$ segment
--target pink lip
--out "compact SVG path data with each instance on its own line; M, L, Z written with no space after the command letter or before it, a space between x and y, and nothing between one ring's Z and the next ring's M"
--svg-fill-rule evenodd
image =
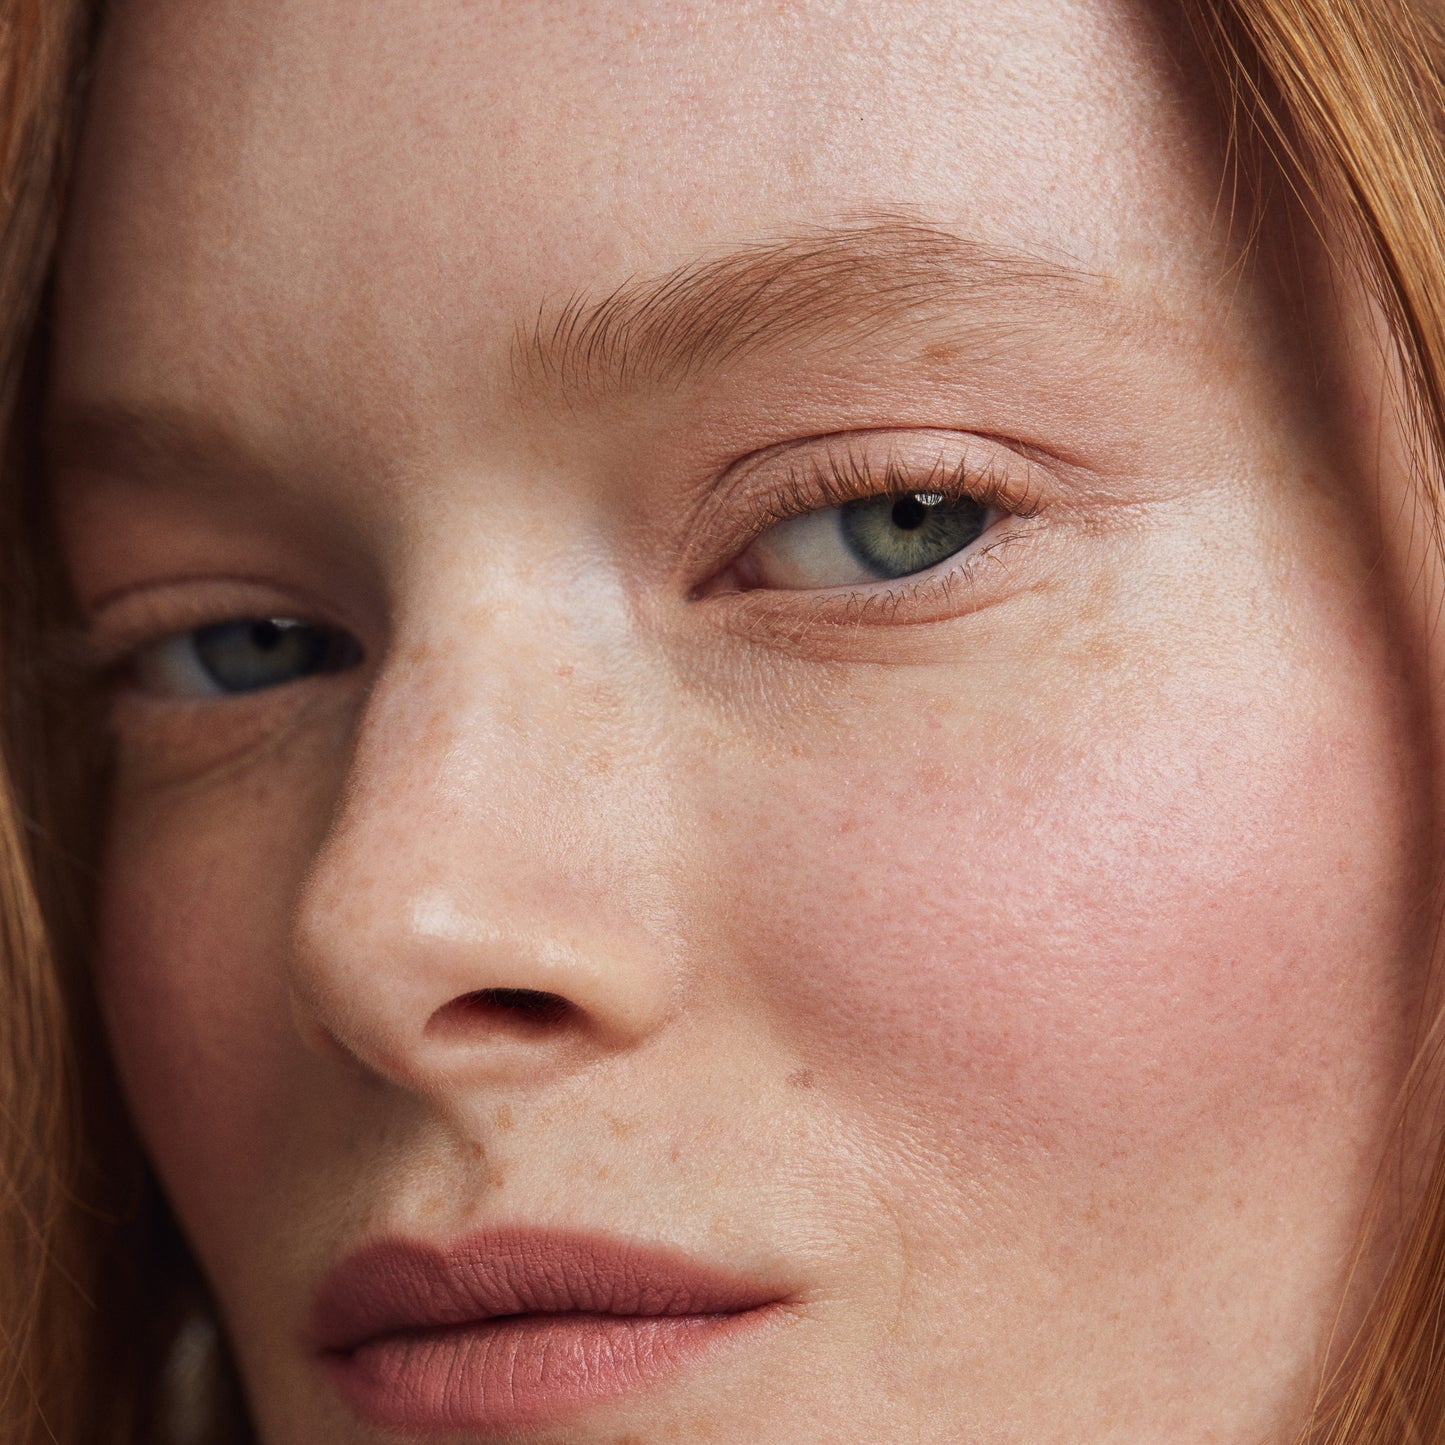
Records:
M783 1293L698 1264L670 1251L609 1239L550 1231L511 1229L477 1233L444 1246L402 1240L382 1241L349 1257L324 1281L316 1302L312 1332L323 1364L351 1408L374 1425L415 1433L451 1430L496 1431L546 1423L573 1410L641 1388L721 1342L771 1318Z

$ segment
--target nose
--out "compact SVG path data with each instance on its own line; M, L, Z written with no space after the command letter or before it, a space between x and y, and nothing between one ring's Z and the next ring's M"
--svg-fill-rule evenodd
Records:
M343 799L309 870L296 907L290 973L293 1010L304 1038L333 1056L339 1050L373 1074L416 1093L439 1096L490 1082L519 1082L581 1067L606 1054L635 1048L665 1025L678 984L666 855L671 845L670 805L656 756L635 741L641 731L629 721L625 685L535 657L536 648L477 648L474 643L430 648L385 670L371 695L357 737Z

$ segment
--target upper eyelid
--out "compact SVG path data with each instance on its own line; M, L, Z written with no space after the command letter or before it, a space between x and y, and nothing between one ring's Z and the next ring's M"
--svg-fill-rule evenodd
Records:
M361 628L338 613L336 608L304 591L247 577L184 576L127 587L91 605L83 630L82 664L90 670L106 671L141 649L207 625L245 616L287 617L316 626L335 628L364 638Z
M1000 439L973 433L927 428L858 430L802 439L756 453L728 470L738 474L730 486L726 474L716 494L736 500L751 491L767 494L770 489L758 476L788 456L798 459L787 472L792 477L805 470L816 479L824 472L822 453L859 469L860 454L870 446L879 448L879 454L870 459L877 474L909 464L908 451L916 449L921 472L927 445L934 442L932 462L937 467L944 448L953 448L955 464L941 469L948 472L970 470L980 474L992 470L987 463L1005 461L1031 478L1040 465L1023 448ZM1031 494L1040 489L1030 485Z
M912 474L892 458L884 458L881 470L865 471L850 453L841 468L834 459L809 467L810 481L800 482L789 472L793 504L784 515L789 518L822 505L832 507L878 495L934 491L949 495L968 496L1022 516L1035 516L1040 504L1027 486L1000 481L992 466L980 466L962 458L952 467L943 467L936 459L932 466Z
M678 562L695 587L706 581L705 568L726 565L768 526L812 508L839 504L865 492L814 497L808 506L802 493L789 497L781 508L778 503L783 476L772 476L771 468L787 466L785 458L829 451L856 458L868 446L879 448L875 460L881 476L887 455L917 457L922 468L925 455L950 449L962 466L983 476L990 462L1013 469L1016 505L998 504L1016 515L1033 516L1049 502L1048 468L1033 448L1001 438L958 430L916 427L912 428L869 428L797 438L754 452L732 464L696 510L689 526L690 540ZM815 483L819 480L816 463L810 465ZM971 467L962 460L965 456L973 458Z

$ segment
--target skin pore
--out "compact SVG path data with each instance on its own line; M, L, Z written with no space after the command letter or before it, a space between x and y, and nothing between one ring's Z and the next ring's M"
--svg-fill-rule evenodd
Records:
M765 1320L639 1388L426 1437L540 1441L1255 1442L1285 1438L1316 1382L1415 1036L1430 822L1414 518L1363 325L1334 317L1327 280L1286 291L1231 249L1213 128L1170 34L1120 0L774 5L455 4L455 0L124 0L97 67L58 291L50 429L56 507L97 665L112 682L117 765L99 907L98 990L135 1122L216 1293L264 1445L399 1439L337 1391L312 1338L316 1292L346 1255L384 1237L437 1243L523 1225L654 1246L749 1282L773 1304ZM914 574L887 576L900 535L966 539Z

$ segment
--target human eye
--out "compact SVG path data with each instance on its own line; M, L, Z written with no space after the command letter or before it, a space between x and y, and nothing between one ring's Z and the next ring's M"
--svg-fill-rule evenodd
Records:
M363 661L361 644L347 631L286 616L238 617L178 632L136 648L123 666L122 681L129 689L155 698L185 700L217 699L277 688L312 676L347 671Z
M972 569L982 554L1017 533L1008 526L1031 518L1038 510L1028 459L991 440L935 433L896 436L865 434L821 439L763 459L742 487L755 513L747 541L728 566L710 581L705 594L761 592L839 594L866 601L870 596L899 597L899 583L910 588L936 582L943 586Z
M898 580L931 570L973 544L999 519L1000 511L971 497L924 490L890 490L836 505L817 508L769 526L739 560L739 580L746 586L799 590Z

